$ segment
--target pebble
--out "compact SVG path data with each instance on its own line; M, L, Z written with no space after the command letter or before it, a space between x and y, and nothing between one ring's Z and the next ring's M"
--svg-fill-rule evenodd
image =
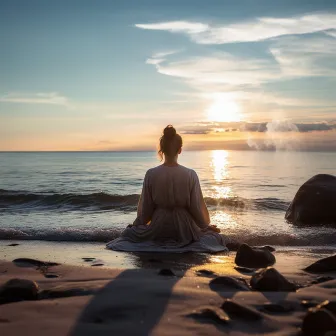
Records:
M232 315L236 317L248 320L259 320L263 319L263 315L261 313L254 309L247 306L242 305L237 302L230 299L226 299L223 303L221 307L225 312L226 313L232 318Z
M0 303L6 303L19 301L26 300L33 300L37 299L38 295L38 286L36 282L30 280L24 279L14 278L6 282L0 289Z
M329 272L336 271L336 255L334 255L329 257L321 259L307 267L304 270L308 272L317 273Z
M216 274L213 271L204 269L200 269L202 270L197 270L195 273L199 276L212 276Z
M293 305L289 302L283 302L279 303L269 303L262 306L262 310L266 312L277 313L284 313L291 312L295 310L295 306Z
M60 275L49 273L47 273L43 275L47 278L58 278L59 276Z
M202 323L208 322L209 323L213 322L217 324L227 325L229 323L230 319L227 314L225 314L222 310L217 308L218 307L204 307L194 311L193 313L186 315L187 317L192 318Z
M12 247L16 246L21 245L17 243L13 243L11 244L6 245L9 246L14 246Z
M250 283L251 287L255 290L262 291L283 291L285 292L296 291L296 285L288 280L280 273L272 267L267 267L269 268L264 269L252 276Z
M38 267L47 266L55 266L60 265L59 263L51 262L40 261L40 260L28 258L18 258L13 260L13 263L17 264L30 265Z
M242 244L237 252L235 259L235 263L239 266L245 267L254 268L266 267L274 264L276 260L274 256L270 251L263 249L257 248L253 248L246 244Z

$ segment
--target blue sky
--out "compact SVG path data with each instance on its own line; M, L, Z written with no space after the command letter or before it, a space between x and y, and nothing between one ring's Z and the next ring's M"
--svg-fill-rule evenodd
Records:
M107 1L45 1L3 0L0 4L0 150L43 150L146 149L154 146L162 128L168 123L174 124L184 134L191 148L223 148L244 148L252 139L263 142L273 131L281 137L289 130L299 142L320 148L333 149L332 144L335 140L336 28L336 1L165 1L161 0ZM269 124L263 132L247 132L249 123Z

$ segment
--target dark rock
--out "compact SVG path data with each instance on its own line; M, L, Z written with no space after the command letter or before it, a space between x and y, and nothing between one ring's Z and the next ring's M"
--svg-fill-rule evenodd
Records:
M247 306L242 305L232 300L228 299L226 299L223 303L221 307L231 318L236 317L241 318L247 320L260 320L264 317L261 313L254 309Z
M238 250L241 245L241 243L237 242L228 242L226 245L226 246L229 250L230 251L238 251Z
M325 309L336 315L336 301L331 301L327 300L323 302L317 306L317 308L324 309Z
M228 291L232 291L232 289L242 291L249 291L249 288L245 282L231 277L225 276L220 276L210 281L209 285L212 290L217 291L223 291L227 290Z
M158 273L158 275L165 276L175 276L175 273L170 269L161 269Z
M198 310L196 310L192 313L185 316L191 318L192 318L201 323L213 323L222 325L226 325L228 324L230 320L229 318L222 310L215 307L205 307Z
M19 266L32 266L41 267L46 266L50 267L51 266L55 266L60 265L59 263L49 262L42 261L34 259L28 258L18 258L12 261Z
M204 269L200 269L202 270L197 270L196 273L198 276L213 276L216 274L213 271Z
M303 320L302 329L303 335L308 336L324 336L328 331L332 331L336 330L336 318L328 310L324 309L318 309L310 308Z
M58 278L59 276L59 275L51 273L47 273L43 275L47 278Z
M280 273L272 267L267 267L269 268L264 269L252 276L250 283L251 287L255 290L262 291L284 291L286 292L295 291L297 288L295 284L289 281Z
M300 187L286 212L285 219L292 224L304 225L336 224L336 176L324 174L320 174L313 177L307 181Z
M238 266L235 266L234 269L235 269L239 272L244 273L252 273L256 270L250 268Z
M86 258L81 258L86 262L90 262L95 260L97 258L88 258L84 257Z
M94 263L96 264L92 264L91 266L104 266L104 263Z
M321 259L307 267L304 270L308 272L317 273L329 272L336 271L336 255L335 255Z
M14 302L25 300L36 300L38 296L38 286L36 282L30 280L24 279L19 279L15 278L6 282L0 289L0 304Z
M11 244L6 245L9 246L14 246L12 247L16 246L21 245L17 243L13 243Z
M275 313L284 313L291 312L295 310L295 306L289 302L283 302L279 303L272 303L266 304L262 306L262 310L266 312Z
M255 268L266 267L275 264L275 257L270 251L257 248L253 248L246 244L242 244L239 249L236 255L235 259L235 263L239 266Z

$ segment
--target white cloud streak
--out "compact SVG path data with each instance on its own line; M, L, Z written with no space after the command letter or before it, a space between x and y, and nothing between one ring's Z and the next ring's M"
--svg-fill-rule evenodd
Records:
M46 93L36 93L32 94L22 93L16 93L12 92L14 93L9 93L4 95L0 97L0 103L13 103L36 104L43 104L60 105L69 107L70 103L67 97L60 95L56 92Z
M199 44L220 44L242 42L247 42L260 41L281 36L290 35L298 35L318 32L336 29L336 14L332 13L315 13L317 14L306 15L287 18L259 18L241 23L212 25L199 22L179 21L175 21L147 24L136 24L135 26L141 29L167 31L173 33L183 33L190 37L190 39ZM334 35L334 32L328 33Z

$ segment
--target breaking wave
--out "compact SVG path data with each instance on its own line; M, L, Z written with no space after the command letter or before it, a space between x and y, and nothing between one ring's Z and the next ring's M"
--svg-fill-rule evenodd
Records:
M63 210L65 211L76 210L97 211L114 210L135 211L139 198L139 194L121 195L115 195L102 192L87 194L65 193L43 192L31 192L6 190L0 189L0 211L14 210L39 210L43 209L52 210ZM285 211L290 203L277 198L267 198L247 199L239 197L219 198L205 197L205 201L209 207L216 208L233 208L241 210L247 209Z

